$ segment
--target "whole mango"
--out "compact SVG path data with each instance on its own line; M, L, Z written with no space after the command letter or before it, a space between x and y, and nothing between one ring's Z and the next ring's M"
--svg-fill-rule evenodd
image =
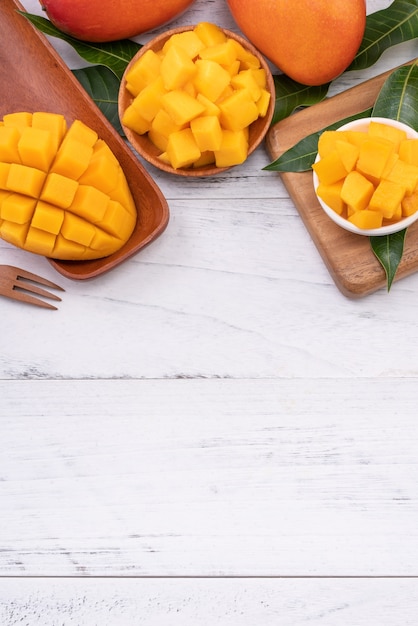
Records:
M0 237L10 243L31 252L62 260L85 260L105 257L117 251L129 238L136 224L137 212L125 175L118 161L106 143L98 137L97 133L79 120L75 120L69 127L63 115L44 112L18 112L5 115L0 123Z
M104 42L130 38L158 27L176 18L188 8L195 0L122 0L69 0L40 0L41 5L54 25L64 32L78 39L91 42Z
M364 35L366 20L366 7L365 0L299 0L292 2L288 0L226 0L231 12L237 24L250 41L273 63L284 73L297 82L307 85L319 85L328 83L340 75L350 64L358 51Z

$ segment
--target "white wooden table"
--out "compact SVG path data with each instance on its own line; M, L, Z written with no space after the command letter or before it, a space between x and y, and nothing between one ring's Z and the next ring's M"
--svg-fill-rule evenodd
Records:
M396 282L389 295L383 290L359 300L349 300L337 290L277 174L261 171L271 159L262 147L244 164L218 178L186 181L148 168L168 199L172 218L165 233L143 252L101 278L76 282L60 277L45 260L0 242L0 262L18 265L60 282L66 291L57 313L1 300L0 625L155 626L247 625L256 626L407 626L418 622L418 275ZM417 41L391 48L369 71L348 73L334 83L331 95L417 56ZM198 0L177 23L193 23L206 19L236 30L224 0ZM71 68L84 64L67 45L52 40ZM389 0L368 0L368 13L387 7ZM37 0L23 1L28 11L41 13Z

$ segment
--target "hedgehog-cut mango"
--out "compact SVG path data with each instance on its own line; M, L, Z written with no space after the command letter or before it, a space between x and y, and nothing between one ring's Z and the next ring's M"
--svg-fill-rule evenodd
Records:
M90 260L108 256L122 247L132 234L137 220L137 211L128 184L121 166L106 142L99 138L96 132L78 119L67 125L64 115L47 112L18 112L4 115L0 123L0 235L3 240L31 252L60 260Z

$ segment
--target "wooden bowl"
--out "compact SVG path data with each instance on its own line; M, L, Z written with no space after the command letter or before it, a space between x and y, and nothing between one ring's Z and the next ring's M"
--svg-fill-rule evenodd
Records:
M188 177L213 176L231 168L229 167L217 167L212 164L198 168L180 168L176 169L158 159L161 152L151 141L147 134L141 135L122 125L127 138L133 147L144 159L157 168L168 173ZM226 29L221 29L227 37L234 39L259 59L261 67L266 71L267 81L267 87L271 95L270 103L266 116L258 119L249 126L249 142L248 157L258 147L267 133L273 117L275 102L275 90L273 77L267 63L262 55L252 44L242 37ZM133 100L133 96L126 88L126 74L137 60L150 49L156 52L162 49L165 43L172 35L195 29L194 24L169 30L157 36L141 48L128 65L122 78L118 101L120 119L122 120L124 112Z
M129 147L103 115L43 34L36 30L27 19L16 11L24 9L17 0L0 0L0 22L3 28L0 44L0 86L2 95L0 101L0 119L7 113L22 111L34 112L39 111L59 113L65 116L68 123L78 118L96 131L101 139L107 143L121 164L130 187L138 212L137 224L128 242L118 251L104 258L86 261L65 261L48 259L52 266L60 273L70 279L84 279L96 277L120 264L150 243L164 231L169 219L168 206L163 194ZM11 76L13 85L11 89Z

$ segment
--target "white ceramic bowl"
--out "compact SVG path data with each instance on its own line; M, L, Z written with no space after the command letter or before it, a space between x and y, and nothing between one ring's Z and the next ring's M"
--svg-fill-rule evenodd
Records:
M337 214L334 210L324 203L322 199L317 196L317 200L327 215L338 225L348 231L365 236L375 236L386 235L401 231L409 226L418 219L418 212L393 224L385 225L379 228L367 230L359 228L343 217ZM350 130L361 131L366 131L371 120L383 123L406 131L408 138L418 139L418 133L406 124L388 118L376 117L371 118L364 118L350 122L340 127L338 131ZM319 183L316 173L313 170L313 181L315 194ZM320 160L318 154L314 162Z

